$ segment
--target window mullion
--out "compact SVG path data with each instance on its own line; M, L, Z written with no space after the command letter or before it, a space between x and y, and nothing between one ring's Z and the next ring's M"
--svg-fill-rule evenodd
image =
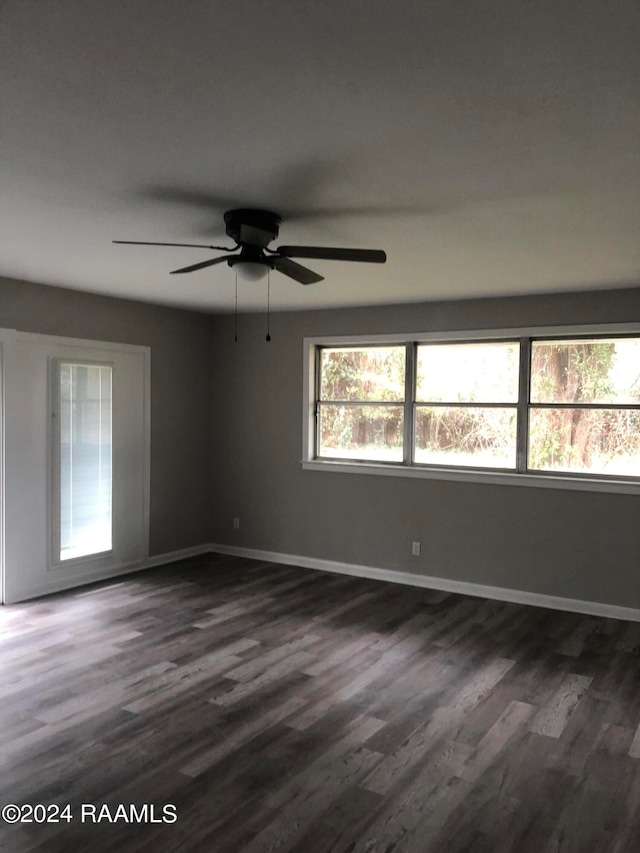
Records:
M314 457L318 458L320 454L320 407L321 369L321 359L322 347L316 348L316 354L314 376L314 409L313 413L314 419L314 445L313 449Z
M526 338L520 339L517 420L516 471L520 473L526 472L527 468L528 434L530 387L531 363L531 338Z
M414 404L416 384L416 368L415 370L417 345L414 343L407 343L405 349L405 378L404 411L403 450L403 465L409 465L413 464L414 454Z

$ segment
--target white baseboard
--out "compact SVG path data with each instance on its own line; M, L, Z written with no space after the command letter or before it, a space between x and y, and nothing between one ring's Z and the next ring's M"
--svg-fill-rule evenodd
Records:
M190 558L213 553L288 565L423 588L551 609L636 622L640 622L640 610L606 603L554 596L509 588L499 587L356 564L333 561L310 557L221 544L204 544L149 557L141 561L91 575L83 575L82 586ZM62 581L56 579L32 589L21 590L19 596L5 603L11 604L79 587L78 578Z
M93 572L88 571L84 572L81 579L77 577L58 578L52 577L45 583L19 590L5 600L5 604L9 605L30 600L44 596L73 589L77 589L90 584L115 578L124 575L144 571L162 565L197 556L210 554L213 546L205 544L154 556L132 563Z
M640 623L640 610L606 603L554 596L521 590L479 584L374 567L326 560L315 558L226 545L212 544L210 550L221 554L290 565L424 588L558 610L618 619Z
M210 554L213 550L212 545L207 544L200 545L165 553L160 555L149 557L145 560L142 569L147 569L194 557Z

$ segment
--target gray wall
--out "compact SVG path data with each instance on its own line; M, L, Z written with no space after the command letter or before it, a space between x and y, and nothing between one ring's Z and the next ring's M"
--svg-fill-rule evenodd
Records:
M150 554L162 554L210 541L211 495L211 318L206 315L0 278L0 327L36 333L151 346L151 449Z
M315 335L397 333L640 320L640 289L599 293L419 304L408 306L274 314L271 322L272 343L265 343L265 318L257 315L240 317L240 341L234 345L232 317L213 317L213 376L214 408L212 469L215 485L211 538L213 542L398 570L560 596L640 608L640 496L305 471L301 470L302 424L303 337ZM422 556L411 557L410 541L422 541ZM241 517L241 530L232 530L232 517Z
M302 433L302 337L329 334L366 334L640 320L640 289L571 295L425 304L411 306L275 314L272 318L272 343L265 343L265 317L252 315L240 317L240 342L233 342L233 317L205 315L0 278L0 326L32 332L151 346L152 374L151 555L210 542L235 545L417 573L640 608L640 498L633 496L303 471L300 465ZM422 556L410 556L410 541L422 541ZM241 531L232 530L232 517L241 517Z

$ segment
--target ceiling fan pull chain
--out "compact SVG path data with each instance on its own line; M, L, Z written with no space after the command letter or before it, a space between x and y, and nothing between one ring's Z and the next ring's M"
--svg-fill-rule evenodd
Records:
M270 269L268 269L267 274L267 330L266 341L269 342L271 341L270 330Z
M237 344L238 340L238 277L236 272L235 277L235 301L234 324L234 339Z

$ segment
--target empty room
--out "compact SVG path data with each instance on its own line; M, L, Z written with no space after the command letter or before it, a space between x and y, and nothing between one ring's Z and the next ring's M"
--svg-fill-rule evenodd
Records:
M633 853L640 847L640 10L633 0L567 2L220 0L6 0L0 4L1 191L0 196L0 851L190 853Z

